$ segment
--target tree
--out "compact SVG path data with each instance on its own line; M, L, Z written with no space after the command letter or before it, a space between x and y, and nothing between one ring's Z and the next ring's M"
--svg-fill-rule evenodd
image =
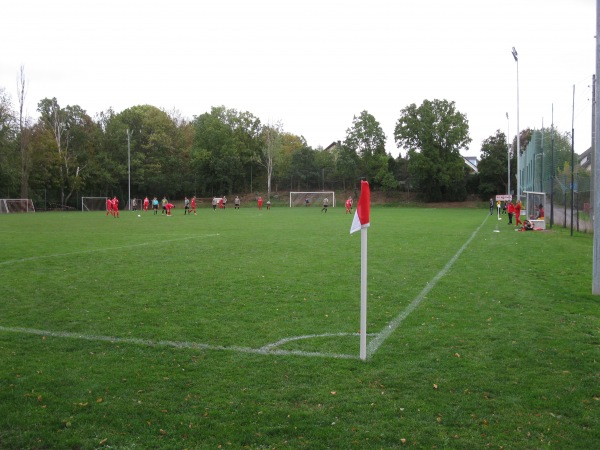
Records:
M344 145L340 145L339 152L336 161L336 171L338 179L342 179L342 186L345 191L347 188L351 189L356 187L356 182L359 177L359 166L360 162L358 154L352 149Z
M0 88L0 189L2 193L9 194L14 191L15 185L17 184L18 174L17 152L15 146L15 141L17 133L17 127L10 97L6 92L4 88Z
M378 158L386 155L385 149L386 137L379 123L374 116L370 114L366 111L362 111L359 116L353 118L352 127L346 130L346 137L344 141L344 146L359 154L359 168L362 176L370 179L373 185L379 184L376 179L381 179L382 175L379 173L381 169Z
M354 116L352 126L346 130L346 137L343 144L357 153L362 159L379 155L385 155L385 149L386 137L379 123L374 116L370 114L365 110L360 113L359 117Z
M507 193L508 159L506 140L506 135L498 129L495 135L489 137L483 141L481 149L481 157L478 164L479 178L479 193L482 199L487 199L501 193Z
M205 190L212 195L225 193L230 194L234 189L241 191L246 184L245 179L247 171L252 177L252 162L261 160L260 121L248 112L243 113L221 106L212 108L210 113L206 113L199 116L194 120L195 134L194 145L191 157L191 164L195 172L201 177Z
M271 187L273 173L275 162L281 152L282 144L281 138L282 132L282 127L281 123L277 123L274 125L267 125L262 128L263 149L261 157L258 161L266 170L267 174L267 200L269 200L271 195Z
M21 66L19 76L17 80L17 84L19 111L18 126L19 124L20 162L20 194L21 198L29 198L28 189L29 184L30 158L28 153L29 133L30 135L29 124L29 119L26 115L24 108L25 103L27 82L26 82L24 66Z
M91 119L82 108L76 105L61 108L56 99L46 99L39 101L38 108L41 124L52 133L55 143L55 163L58 167L60 196L61 206L66 206L73 192L83 186L83 180L82 176L88 161L89 144L88 135L95 126Z
M414 176L419 188L427 201L463 201L466 197L464 167L464 160L459 152L470 143L468 122L465 115L456 110L454 102L436 99L432 101L426 100L418 107L413 103L401 111L401 115L396 124L394 134L397 147L406 149L409 162L409 170Z
M314 186L318 185L318 170L315 159L315 151L307 145L293 152L290 168L290 179L297 181L297 190L311 190Z

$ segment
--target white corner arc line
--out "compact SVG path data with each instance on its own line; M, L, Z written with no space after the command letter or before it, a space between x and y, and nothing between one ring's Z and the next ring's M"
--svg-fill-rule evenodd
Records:
M367 357L372 356L394 331L395 331L407 316L421 304L429 292L449 270L478 233L485 223L489 216L486 217L479 227L475 230L467 240L436 276L427 284L419 294L408 306L408 307L392 320L382 331L377 334L376 338L370 341L367 347Z
M268 344L260 348L260 350L270 351L275 348L281 345L284 345L290 342L307 339L311 339L325 337L346 337L350 336L357 337L361 334L354 332L340 332L338 333L330 333L316 334L297 336L285 338L270 344ZM373 336L377 334L373 333L370 335Z

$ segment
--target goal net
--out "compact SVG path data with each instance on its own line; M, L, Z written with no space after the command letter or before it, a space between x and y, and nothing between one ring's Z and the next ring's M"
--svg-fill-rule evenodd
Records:
M12 213L31 212L35 212L33 201L30 199L0 199L0 213Z
M107 197L82 197L82 211L106 211L106 203Z
M317 206L322 207L324 198L327 198L329 201L329 206L334 207L336 206L335 195L335 191L322 191L320 192L290 192L290 207L299 206L303 206L307 207L312 206Z

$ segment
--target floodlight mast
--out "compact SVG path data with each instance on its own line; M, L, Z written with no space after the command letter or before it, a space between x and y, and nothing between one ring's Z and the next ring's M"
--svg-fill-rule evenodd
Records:
M515 48L516 47L512 47L512 55L516 62L517 72L517 151L516 149L517 155L517 192L516 190L517 201L521 200L520 199L521 193L521 181L520 158L520 139L519 116L519 65L518 54Z
M131 211L131 179L130 158L130 142L133 131L130 131L128 127L126 131L127 132L128 154L128 210Z
M511 148L510 137L510 125L509 116L508 112L506 112L507 124L507 156L508 164L507 162L508 170L507 196L511 194L511 174L510 170L511 162L510 152Z
M592 172L593 174L593 221L594 237L593 242L593 268L592 295L600 295L600 189L600 155L598 151L598 144L600 133L600 103L598 100L598 89L595 89L595 94L593 99L595 111L594 122L594 136L595 136L593 149L594 155L593 161L594 165ZM596 79L600 72L600 0L596 0L596 53L596 60Z

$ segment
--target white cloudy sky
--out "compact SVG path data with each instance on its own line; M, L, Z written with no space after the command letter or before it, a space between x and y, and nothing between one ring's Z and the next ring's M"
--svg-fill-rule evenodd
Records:
M550 126L554 104L554 125L562 131L571 131L574 98L575 151L579 153L590 147L592 76L595 71L595 0L349 0L105 0L97 2L62 0L13 0L3 5L0 26L0 85L16 100L16 80L22 64L28 81L27 110L35 118L38 100L56 97L62 106L78 104L92 116L111 107L118 112L137 104L149 104L168 110L176 109L190 119L220 105L252 113L264 122L282 121L285 131L304 136L313 148L343 139L355 116L365 109L379 121L388 139L387 151L398 154L392 133L401 109L412 103L420 104L425 99L445 99L455 102L459 111L467 115L473 142L462 154L478 156L482 141L499 130L517 133L517 68L510 51L514 45L519 54L520 128Z

